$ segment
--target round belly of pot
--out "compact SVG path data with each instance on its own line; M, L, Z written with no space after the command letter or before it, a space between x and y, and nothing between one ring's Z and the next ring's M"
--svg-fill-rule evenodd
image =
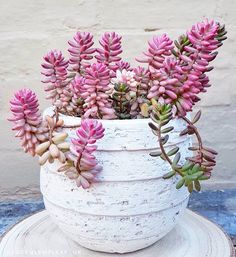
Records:
M103 169L98 176L98 181L92 184L89 189L78 188L73 180L68 179L63 173L57 173L60 163L46 164L41 168L41 189L44 199L45 206L53 220L68 237L85 247L97 251L124 253L138 250L151 245L171 231L187 206L189 194L186 188L176 189L176 183L180 179L176 176L166 180L161 177L170 171L170 167L164 161L157 157L151 157L149 153L158 149L157 139L148 126L149 119L141 119L139 120L101 120L105 129L105 136L99 141L96 156ZM176 129L171 133L167 149L177 145L180 149L182 161L186 157L187 149L191 143L189 137L179 137L179 132L184 129L185 125L183 121L177 119L170 122ZM61 115L67 125L80 124L80 119ZM75 129L64 129L69 135L68 140L75 135ZM50 109L44 113L50 114Z

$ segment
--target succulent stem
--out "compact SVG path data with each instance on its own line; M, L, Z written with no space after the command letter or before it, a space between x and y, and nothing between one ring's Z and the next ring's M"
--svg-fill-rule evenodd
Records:
M199 163L200 165L203 161L203 156L201 150L203 149L203 145L201 137L196 126L186 117L181 117L191 128L193 131L196 137L198 142L200 159Z
M162 139L160 138L162 138L161 131L162 127L161 122L158 127L158 129L157 133L159 145L163 156L164 156L164 159L168 162L175 172L179 174L181 176L183 176L183 174L180 169L179 169L175 167L174 166L172 161L167 154L164 147L162 143Z

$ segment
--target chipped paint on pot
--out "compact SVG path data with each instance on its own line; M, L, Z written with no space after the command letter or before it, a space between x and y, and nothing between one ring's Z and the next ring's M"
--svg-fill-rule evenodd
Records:
M98 147L96 156L103 169L98 178L98 182L92 184L90 188L86 190L77 187L74 181L69 179L62 173L58 173L57 169L61 165L57 162L44 165L41 169L41 190L46 208L54 221L68 237L85 247L97 251L125 253L135 251L151 245L171 231L187 206L189 194L185 187L177 191L175 187L178 177L165 180L161 177L170 170L169 165L159 158L154 158L149 156L150 151L156 151L158 145L156 136L153 135L148 125L149 119L137 119L135 120L101 120L105 129L105 136L97 143ZM188 147L191 143L189 136L179 137L179 133L185 126L184 121L176 119L170 122L176 129L170 133L170 138L167 145L167 149L174 145L178 145L183 161L186 156ZM80 123L80 118L61 115L66 125L75 125ZM68 140L75 135L75 129L65 129L69 135ZM51 114L52 109L47 109L43 115Z

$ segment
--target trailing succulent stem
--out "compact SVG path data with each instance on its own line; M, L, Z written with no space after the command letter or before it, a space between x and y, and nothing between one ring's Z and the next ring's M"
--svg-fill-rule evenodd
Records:
M96 151L97 147L95 144L97 140L101 139L104 135L104 129L101 123L96 120L82 120L81 125L76 131L77 138L72 138L69 152L67 156L67 162L58 169L59 173L64 171L67 176L71 179L75 180L78 187L82 186L86 190L90 185L96 178L96 174L100 172L102 168L98 163L93 153Z
M197 142L197 146L187 148L191 151L195 152L195 153L194 157L192 157L186 158L190 161L195 164L197 164L202 167L204 171L204 175L209 178L210 178L213 168L216 164L215 157L218 153L213 149L204 146L201 137L197 128L194 124L200 119L201 115L201 111L198 111L194 117L191 122L187 117L182 117L182 118L187 124L187 128L180 133L180 136L187 134L190 135L194 134L196 136Z
M69 143L65 142L65 139L68 137L67 133L57 131L60 130L63 125L64 121L60 119L59 120L57 115L55 115L55 118L49 117L51 116L46 116L44 121L45 125L48 129L48 136L47 140L37 146L35 150L36 154L39 156L39 163L40 165L44 165L48 160L50 162L48 163L53 163L56 159L60 161L61 163L65 163L66 159L66 155L65 154L69 149Z
M177 174L181 177L181 178L176 185L177 190L183 186L186 186L191 194L194 188L198 191L202 190L201 189L200 181L205 180L210 178L212 169L215 164L215 156L217 153L212 149L203 146L201 138L199 132L194 124L200 119L201 113L200 111L196 114L192 121L188 120L186 117L182 117L187 124L187 128L180 133L180 136L186 135L190 135L195 134L199 145L193 147L189 147L189 150L196 152L195 156L186 158L186 160L182 165L181 159L181 155L177 146L173 147L170 151L166 151L165 146L169 139L168 133L172 131L175 128L172 126L167 126L172 118L172 109L171 105L165 105L155 104L152 112L151 117L154 123L150 122L149 125L153 132L158 138L159 145L160 151L150 153L151 156L156 157L161 157L164 161L168 162L171 168L170 172L169 172L163 176L164 180L170 178Z

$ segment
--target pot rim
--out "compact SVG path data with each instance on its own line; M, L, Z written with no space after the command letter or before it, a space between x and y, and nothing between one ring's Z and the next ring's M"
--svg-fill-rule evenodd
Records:
M139 125L146 124L153 120L150 118L142 118L138 119L126 119L122 120L118 119L107 120L103 119L93 119L99 121L103 124L108 126L111 125L113 126L117 124L121 125L119 126L124 125ZM79 123L80 125L81 117L77 117L63 114L59 113L59 117L63 119L66 125L70 125ZM54 108L53 106L46 108L44 112L43 113L43 117L47 115L52 115ZM182 120L178 118L174 118L171 122L175 121L177 120L182 121ZM191 115L187 115L187 117L189 116Z

